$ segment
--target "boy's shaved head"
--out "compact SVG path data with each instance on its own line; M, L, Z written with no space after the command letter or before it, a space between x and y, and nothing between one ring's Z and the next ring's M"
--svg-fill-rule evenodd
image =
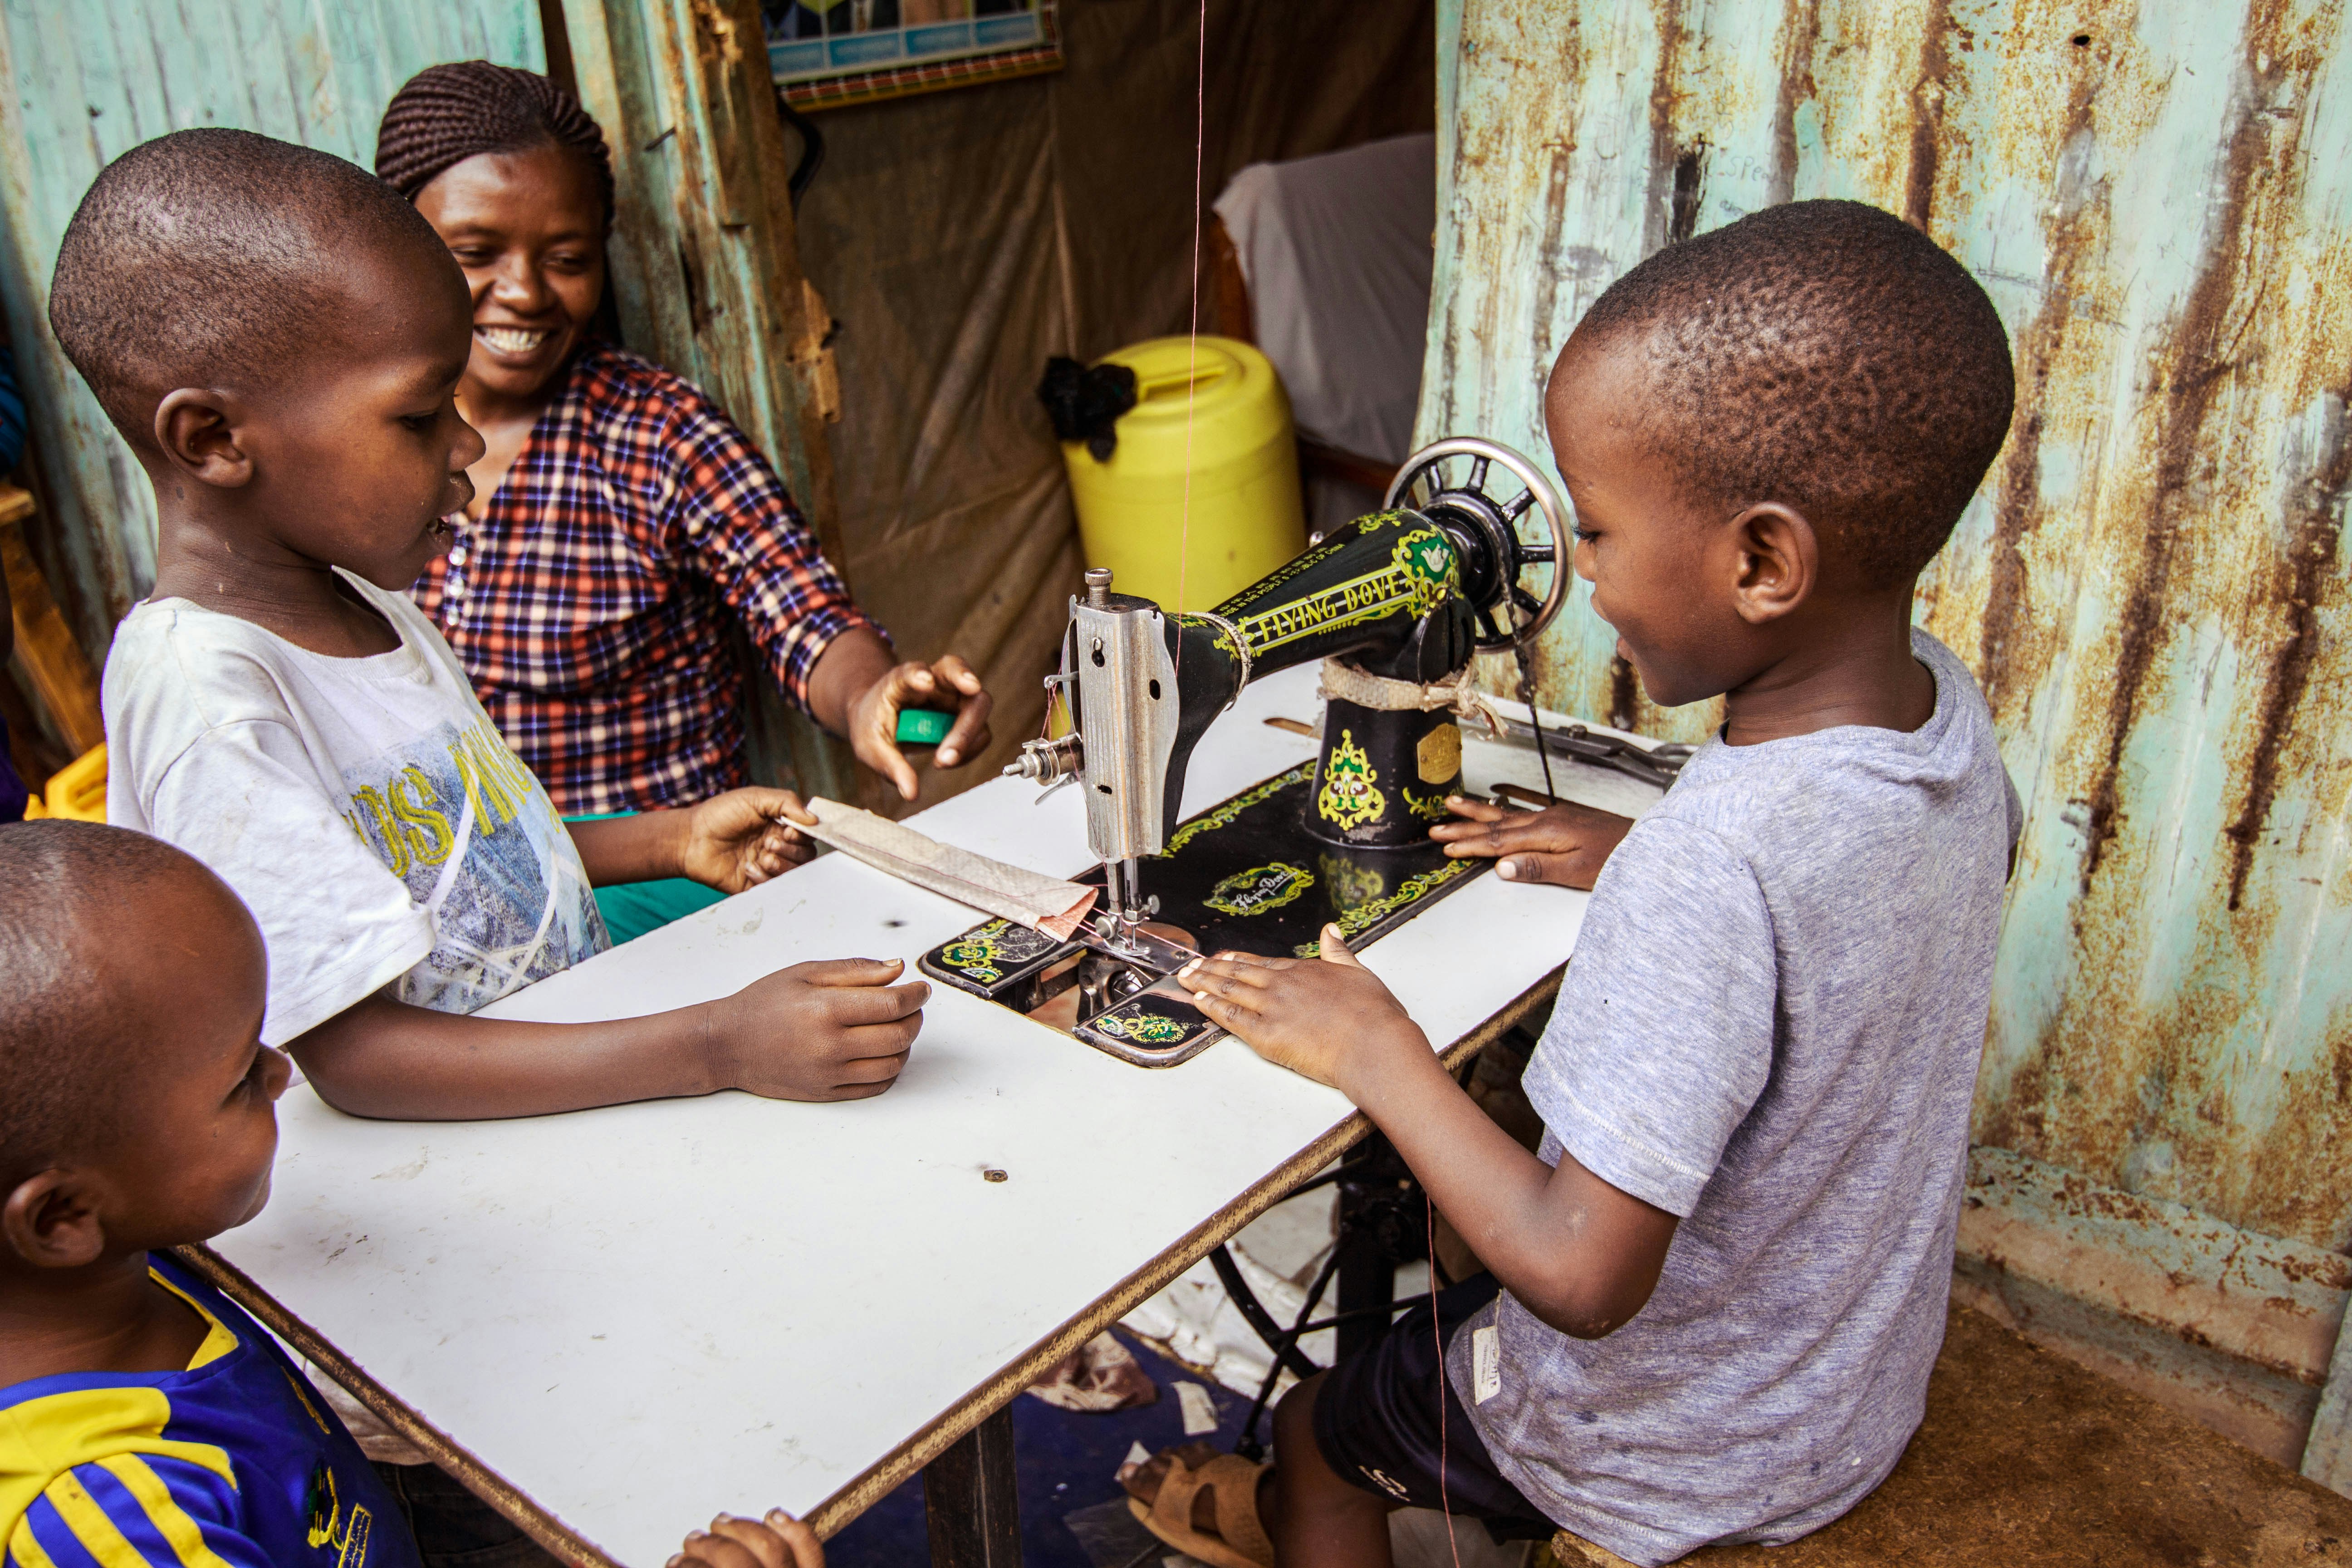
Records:
M200 913L216 925L226 910L243 911L231 891L200 863L168 843L124 829L70 820L43 820L0 828L0 1192L46 1164L93 1150L126 1121L125 1090L136 1067L169 1044L147 1034L138 974L153 974L166 955L133 950L148 924L132 911L167 908Z
M1890 586L1918 572L1942 545L2005 438L2015 387L2006 336L1990 301L1967 269L1922 233L1890 215L1856 202L1816 200L1775 206L1654 254L1616 281L1585 316L1575 335L1592 346L1635 344L1646 359L1647 397L1633 421L1696 497L1734 510L1774 500L1801 510L1870 586Z
M330 154L239 130L207 128L174 132L135 147L108 165L86 194L61 242L49 300L49 321L61 345L125 438L142 450L154 447L153 417L161 396L177 387L236 388L276 377L337 341L330 324L356 258L386 248L414 247L447 263L446 247L407 200L367 171Z

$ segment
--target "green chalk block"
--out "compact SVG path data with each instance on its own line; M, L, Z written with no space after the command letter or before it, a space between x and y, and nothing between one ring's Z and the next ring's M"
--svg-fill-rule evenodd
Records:
M900 710L898 718L895 738L898 744L936 745L945 739L952 725L954 715L943 711L913 708Z

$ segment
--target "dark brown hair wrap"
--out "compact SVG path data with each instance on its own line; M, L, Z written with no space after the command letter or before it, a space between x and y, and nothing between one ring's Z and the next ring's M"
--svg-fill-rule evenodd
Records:
M382 120L374 162L376 174L413 201L423 186L453 165L478 154L522 151L550 144L568 148L585 158L596 175L607 231L614 221L614 191L609 152L601 129L574 96L540 74L475 59L430 67L412 78L392 99Z

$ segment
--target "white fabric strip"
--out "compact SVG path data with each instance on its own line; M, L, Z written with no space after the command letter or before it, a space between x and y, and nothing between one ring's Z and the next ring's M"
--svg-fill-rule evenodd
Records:
M802 832L888 874L1003 919L1013 921L1060 941L1068 942L1097 900L1097 890L1010 865L948 845L860 808L817 796L807 803L819 826L795 825Z

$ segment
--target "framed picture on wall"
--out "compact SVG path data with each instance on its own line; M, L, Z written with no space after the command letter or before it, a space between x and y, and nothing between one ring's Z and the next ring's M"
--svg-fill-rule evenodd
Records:
M1063 64L1053 0L761 0L772 74L795 109L812 110L842 106L1056 69Z

